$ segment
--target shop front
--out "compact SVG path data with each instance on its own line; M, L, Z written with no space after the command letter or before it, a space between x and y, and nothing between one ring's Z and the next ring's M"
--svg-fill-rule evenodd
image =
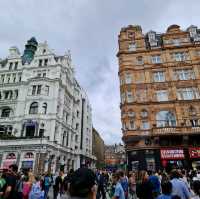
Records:
M23 157L21 164L21 169L24 170L28 170L33 169L33 166L35 158L33 153L31 152L26 152Z
M184 150L182 149L161 149L160 151L160 155L161 161L163 168L164 168L168 171L169 171L174 168L183 168L184 166L184 161L185 157Z
M193 147L189 148L189 155L192 165L193 168L199 169L200 167L200 147Z
M2 168L5 169L9 169L9 166L13 164L16 164L17 160L16 155L15 153L9 153L5 156L7 157L2 161Z

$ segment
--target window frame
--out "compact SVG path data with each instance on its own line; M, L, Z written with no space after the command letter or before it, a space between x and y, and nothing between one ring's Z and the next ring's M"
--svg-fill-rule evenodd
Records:
M153 78L154 82L165 82L166 80L165 75L165 71L154 71L153 74Z
M29 114L38 114L39 107L39 103L37 102L32 102L30 105L29 110Z

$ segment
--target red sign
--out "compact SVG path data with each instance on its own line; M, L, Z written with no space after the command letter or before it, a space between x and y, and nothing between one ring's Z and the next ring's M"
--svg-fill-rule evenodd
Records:
M174 159L172 160L179 159L184 159L184 153L183 149L161 149L160 151L161 159L169 160Z
M189 148L189 152L190 158L200 158L200 147L195 147L197 148Z

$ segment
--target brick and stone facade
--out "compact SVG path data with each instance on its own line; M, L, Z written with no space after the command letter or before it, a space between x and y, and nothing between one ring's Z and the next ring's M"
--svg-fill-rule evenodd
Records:
M184 167L198 166L198 161L200 157L200 123L200 30L195 26L190 26L187 30L183 30L177 25L172 25L163 33L159 33L152 31L143 34L141 26L133 26L131 25L121 29L119 36L119 49L118 53L121 102L121 116L123 137L126 147L128 158L129 169L145 168L154 170L165 167L169 169L174 166Z

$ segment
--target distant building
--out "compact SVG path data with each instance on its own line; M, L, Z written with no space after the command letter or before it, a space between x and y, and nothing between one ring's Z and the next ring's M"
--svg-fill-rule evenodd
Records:
M119 167L124 165L126 162L125 149L123 145L121 144L115 144L113 145L106 145L105 148L105 164L107 168L112 167L119 168Z
M200 30L195 26L191 26L184 31L177 25L172 25L167 28L166 32L158 33L154 31L150 31L145 34L140 26L131 26L122 28L118 37L119 49L118 53L121 102L120 106L121 110L121 115L123 138L127 152L129 169L141 169L156 170L166 168L180 167L188 168L200 166L200 68Z
M93 147L93 154L96 158L96 166L97 168L101 168L104 167L105 161L105 148L104 141L100 135L94 127L93 130L93 137L92 141Z
M92 110L87 96L74 77L74 71L70 53L60 56L57 55L49 48L47 43L38 43L35 38L31 38L27 43L23 54L21 55L17 47L10 48L10 52L7 58L0 60L0 164L1 168L7 168L10 164L15 163L22 169L32 168L35 173L41 173L48 170L54 172L60 169L68 170L71 168L76 169L83 165L93 166L94 157L92 153Z

